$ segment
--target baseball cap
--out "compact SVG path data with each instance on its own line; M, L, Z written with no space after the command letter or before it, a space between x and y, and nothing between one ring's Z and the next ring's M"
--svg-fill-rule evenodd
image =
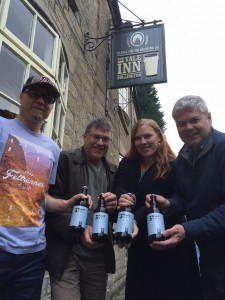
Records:
M29 87L36 86L43 86L49 88L53 94L53 95L55 98L59 98L60 96L60 94L58 90L54 84L49 78L45 76L40 76L36 75L28 78L24 85L22 89L22 91L23 93L25 89Z

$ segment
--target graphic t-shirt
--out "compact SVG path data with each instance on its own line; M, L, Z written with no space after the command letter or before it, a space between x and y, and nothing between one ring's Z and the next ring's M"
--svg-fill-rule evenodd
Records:
M53 184L55 181L59 152L58 146L49 138L43 134L36 134L23 125L19 120L15 119L11 120L0 118L0 248L8 252L18 254L37 252L42 250L46 247L44 218L45 212L45 194L48 184Z

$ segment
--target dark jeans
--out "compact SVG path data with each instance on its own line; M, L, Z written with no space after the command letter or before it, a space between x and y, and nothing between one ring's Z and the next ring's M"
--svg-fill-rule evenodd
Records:
M208 259L200 259L201 277L201 282L203 295L203 299L206 300L224 300L225 298L225 259L221 259L215 258L215 260L211 261Z
M42 283L44 275L44 265L43 261L44 251L28 254L12 254L4 251L0 249L0 300L40 300L41 294Z

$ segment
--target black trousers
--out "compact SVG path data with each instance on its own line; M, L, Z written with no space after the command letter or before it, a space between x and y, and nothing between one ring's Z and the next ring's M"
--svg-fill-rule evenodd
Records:
M200 258L201 280L202 291L204 300L224 300L225 298L225 254L224 256L221 260L217 257L213 261L207 258L203 259Z
M176 248L156 253L149 250L148 256L146 253L141 253L141 249L132 251L128 255L128 262L126 283L125 296L125 300L138 300L136 299L147 300L151 299L158 300L202 300L201 291L200 276L197 261L195 247L193 243L188 243L186 241Z

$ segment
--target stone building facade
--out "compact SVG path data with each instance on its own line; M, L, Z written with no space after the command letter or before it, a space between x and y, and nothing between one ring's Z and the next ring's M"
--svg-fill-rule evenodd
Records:
M131 128L138 115L138 108L135 95L135 91L131 88L120 91L116 89L109 89L110 75L110 29L121 21L117 0L5 0L0 0L0 68L6 70L3 78L0 74L0 115L7 117L15 116L19 111L18 95L25 80L32 74L43 74L49 76L57 85L61 94L60 100L43 128L46 134L58 143L61 149L71 149L82 145L82 135L88 122L97 117L105 117L113 124L113 140L107 157L117 165L120 157L128 150ZM112 299L114 293L124 283L126 268L126 251L115 246L117 263L117 270L115 275L110 275L108 282L108 299ZM42 300L50 298L49 276L46 272L43 288ZM95 38L107 36L100 46L96 47L101 40L87 40L87 36ZM87 44L86 50L84 46L85 40ZM25 36L27 29L31 30ZM7 85L10 80L11 86Z

